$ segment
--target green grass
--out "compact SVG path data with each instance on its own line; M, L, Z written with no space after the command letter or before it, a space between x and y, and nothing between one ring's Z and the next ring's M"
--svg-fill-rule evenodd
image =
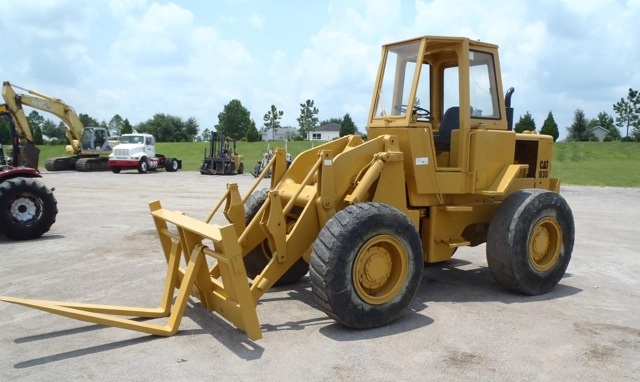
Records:
M561 179L563 184L622 187L640 187L640 144L631 142L568 142L554 144L552 175ZM157 152L183 160L183 171L198 171L206 148L208 151L208 143L202 142L190 143L157 143ZM237 152L244 156L245 169L250 170L266 151L268 146L266 142L249 143L245 142L237 142ZM45 158L64 155L64 146L51 146L41 145L40 166L43 167ZM300 153L312 147L312 143L308 141L290 141L287 146L289 151L294 157ZM282 147L283 143L271 144L271 148Z
M552 170L553 177L559 177L564 184L623 187L640 187L640 144L632 142L567 142L565 143L555 143L554 148Z

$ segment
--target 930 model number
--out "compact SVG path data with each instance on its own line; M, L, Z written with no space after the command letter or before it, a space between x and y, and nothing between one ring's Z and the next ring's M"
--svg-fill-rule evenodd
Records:
M549 176L549 161L547 160L543 160L539 162L539 166L538 177L541 178L548 178Z

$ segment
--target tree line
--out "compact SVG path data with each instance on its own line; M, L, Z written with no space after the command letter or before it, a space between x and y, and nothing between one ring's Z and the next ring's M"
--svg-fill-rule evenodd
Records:
M158 142L193 142L198 134L198 124L195 118L190 118L185 121L180 117L164 114L156 114L151 119L133 126L127 118L123 118L118 114L114 115L108 122L104 121L100 122L87 114L81 113L77 115L84 127L101 127L107 129L110 136L119 136L123 134L136 132L153 134ZM68 143L65 124L61 121L57 123L50 119L45 119L37 110L32 110L26 117L32 133L35 145L50 144L55 145ZM3 144L11 144L11 131L8 122L4 118L0 122L0 137Z
M594 132L594 128L601 127L607 131L603 141L619 141L640 142L640 92L630 88L626 98L622 98L612 106L615 116L613 116L604 111L598 113L596 117L591 119L587 118L583 110L578 108L574 111L573 122L567 129L567 141L599 141ZM550 110L540 130L540 134L545 134L553 136L555 142L558 138L559 134L558 126L554 119L552 112ZM527 111L514 126L515 132L536 131L536 124L531 114ZM625 134L623 137L619 129L623 129Z
M103 127L109 131L110 136L118 136L133 132L153 134L158 142L178 142L209 141L212 131L206 128L200 133L197 118L191 117L185 120L180 117L167 114L156 114L150 119L133 126L128 119L116 114L108 121L100 121L86 114L81 113L77 116L85 127ZM218 123L213 127L216 131L223 132L236 139L252 142L262 140L262 132L269 131L276 132L283 127L280 122L285 113L272 104L263 117L263 124L259 131L248 109L245 108L239 100L233 98L218 115ZM300 114L297 120L299 125L297 131L289 135L286 139L297 140L303 140L307 138L308 132L329 123L337 123L341 126L340 131L340 136L353 134L357 131L357 127L348 113L341 118L332 118L328 120L320 121L318 117L319 110L312 99L300 104ZM49 144L64 144L68 143L65 124L61 121L57 123L50 119L45 119L37 110L33 110L26 116L36 145ZM11 144L11 134L9 124L4 119L0 119L0 143Z
M216 131L223 132L237 140L245 140L251 142L262 140L262 132L269 132L275 137L276 132L283 127L281 121L285 112L272 105L264 115L262 128L258 130L249 110L243 106L240 100L234 99L225 105L223 111L218 114L218 122L214 127ZM298 125L297 131L290 133L286 138L292 140L305 140L310 132L321 126L331 123L338 123L340 127L340 136L353 134L357 131L357 127L348 113L341 118L336 118L320 121L318 116L319 110L315 105L315 101L309 99L300 104L300 113L297 119ZM202 140L208 140L211 133L207 128L202 133Z
M613 104L614 116L602 110L595 118L588 119L582 109L575 109L572 125L567 128L567 141L591 141L598 140L594 133L595 127L601 127L607 131L604 141L631 141L640 142L640 92L630 88L626 97ZM81 112L78 116L84 126L96 126L106 128L112 136L135 132L154 134L158 142L178 142L209 141L212 130L206 128L200 133L198 121L193 116L185 120L180 117L162 113L156 114L150 119L133 126L128 119L116 114L107 122L98 120ZM284 112L273 105L264 113L262 126L259 130L248 109L243 106L240 100L232 99L218 115L218 123L212 128L238 140L253 142L262 140L262 133L268 131L274 134L283 127L281 122ZM298 129L286 138L293 140L306 140L309 132L321 126L333 123L340 125L340 136L354 134L358 129L348 113L340 118L332 118L320 121L318 117L319 111L312 99L300 104L300 113L297 119ZM46 119L34 109L27 116L36 145L47 144L67 144L66 126L60 121L56 123L50 119ZM537 131L536 122L528 111L514 125L515 132ZM557 141L559 135L558 126L550 110L539 132L550 135ZM8 122L4 119L0 119L0 143L11 144L11 134ZM625 132L624 137L621 133L620 128Z

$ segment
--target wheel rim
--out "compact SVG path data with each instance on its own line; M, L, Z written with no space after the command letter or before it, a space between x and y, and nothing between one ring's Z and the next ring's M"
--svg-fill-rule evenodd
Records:
M37 198L27 195L21 195L13 200L10 206L10 213L14 221L27 225L39 219L42 209L41 204Z
M529 260L534 269L541 272L549 270L557 263L560 253L562 242L562 230L557 220L551 217L545 217L537 222L533 228L529 243Z
M363 301L373 305L378 305L386 303L393 299L401 289L405 282L408 272L408 257L404 246L394 237L387 235L379 235L367 241L363 246L356 257L353 269L353 280L356 292Z

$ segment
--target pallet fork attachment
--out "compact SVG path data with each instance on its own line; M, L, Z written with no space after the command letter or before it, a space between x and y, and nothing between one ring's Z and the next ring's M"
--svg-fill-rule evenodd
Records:
M250 339L255 340L262 338L256 311L256 303L252 298L237 236L232 225L221 226L211 225L187 216L179 212L169 211L161 208L160 202L155 201L149 204L152 215L161 240L168 267L160 306L156 308L142 308L24 299L4 296L0 296L1 301L9 302L84 321L162 336L171 336L177 332L190 295L198 297L205 308L217 312L246 333ZM122 318L116 316L130 316L150 318L169 317L166 325L159 325ZM217 260L210 270L207 265L206 257L212 257ZM179 267L182 256L187 264L186 270ZM167 222L175 226L177 234L170 231ZM202 244L208 240L213 244L212 249ZM179 290L173 305L174 288Z

